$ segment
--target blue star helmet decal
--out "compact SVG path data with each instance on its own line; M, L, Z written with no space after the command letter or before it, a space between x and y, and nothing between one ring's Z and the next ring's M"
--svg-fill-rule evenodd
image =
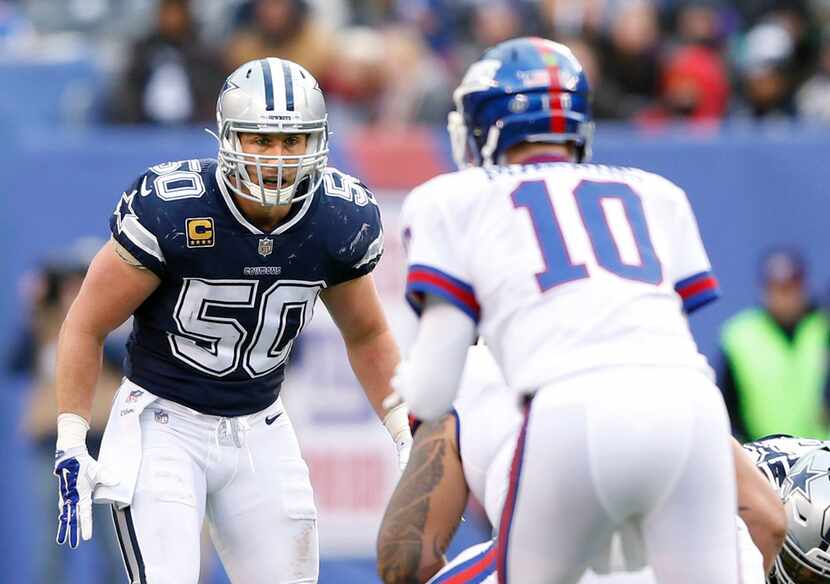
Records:
M221 115L222 109L222 96L231 91L235 89L239 89L239 85L235 84L229 77L225 82L220 92L219 97L217 101L217 110Z
M830 468L820 469L814 469L806 466L798 471L789 475L786 480L789 490L788 495L798 491L802 493L808 502L812 502L811 497L811 483L822 477L830 477Z

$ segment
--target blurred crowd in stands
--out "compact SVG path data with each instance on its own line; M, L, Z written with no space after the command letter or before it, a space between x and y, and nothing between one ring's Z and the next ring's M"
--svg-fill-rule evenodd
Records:
M216 94L224 76L246 60L267 56L285 57L304 65L322 82L333 112L345 114L341 119L382 124L443 123L451 106L450 93L466 67L486 46L520 35L537 35L568 43L585 66L595 89L594 111L599 119L631 120L650 128L680 119L714 126L724 120L793 119L830 123L830 0L64 0L0 0L0 61L54 56L80 45L91 52L107 83L97 99L98 120L134 123L176 124L213 121Z

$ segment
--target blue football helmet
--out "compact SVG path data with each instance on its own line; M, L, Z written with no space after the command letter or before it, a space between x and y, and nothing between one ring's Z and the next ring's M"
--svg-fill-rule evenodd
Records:
M448 126L454 159L459 168L499 164L504 153L509 147L522 142L533 142L559 144L573 143L576 147L577 161L589 160L593 129L588 82L582 66L567 46L544 39L527 37L503 42L487 50L479 60L471 65L453 96L456 108L448 117Z

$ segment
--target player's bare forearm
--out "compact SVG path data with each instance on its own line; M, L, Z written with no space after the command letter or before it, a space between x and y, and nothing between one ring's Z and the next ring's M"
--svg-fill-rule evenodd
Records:
M91 264L79 293L72 305L62 326L59 339L56 369L56 387L58 411L75 413L89 419L94 390L101 367L103 341L107 334L123 323L159 284L159 279L150 272L130 266L117 256L112 246L112 242L108 242L99 252Z
M378 536L378 572L385 584L419 584L431 578L445 563L444 553L460 520L467 498L468 491L455 442L455 417L449 415L439 421L423 423L418 429L409 462L388 504Z
M391 392L390 382L400 358L399 350L384 315L371 275L367 275L326 290L322 293L321 297L340 330L346 346L351 366L375 412L382 420L385 414L382 402Z
M94 389L101 369L103 348L103 338L85 331L68 317L62 326L59 339L56 369L56 385L58 413L75 413L90 421Z
M351 366L368 399L379 418L383 419L386 412L382 405L383 400L390 394L391 390L390 382L400 358L399 350L391 332L387 329L374 336L359 342L347 344L347 350Z
M736 477L738 492L738 511L741 518L747 526L752 539L764 558L764 569L768 574L783 544L787 528L787 521L785 512L778 495L741 446L736 440L731 439L736 471Z

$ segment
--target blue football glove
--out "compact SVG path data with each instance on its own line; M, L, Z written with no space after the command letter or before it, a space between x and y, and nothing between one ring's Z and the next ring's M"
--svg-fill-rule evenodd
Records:
M119 482L115 476L89 455L85 443L85 436L88 426L83 418L69 414L62 414L59 418L59 435L54 474L58 477L59 489L59 522L56 540L59 545L68 543L71 548L77 548L81 539L88 540L92 538L92 493L98 484L113 486ZM67 449L59 448L66 445L73 445ZM81 421L85 427L80 431ZM66 426L70 426L69 431L65 430ZM64 418L70 416L74 419ZM64 427L63 435L61 425Z

